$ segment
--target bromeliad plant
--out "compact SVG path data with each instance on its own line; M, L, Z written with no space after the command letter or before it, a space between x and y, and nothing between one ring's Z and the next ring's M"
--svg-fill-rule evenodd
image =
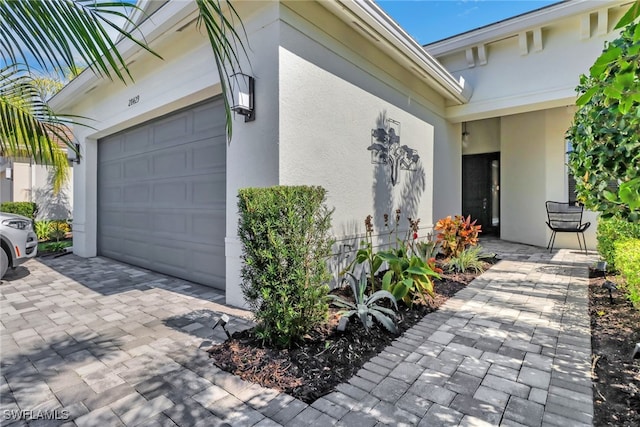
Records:
M450 216L440 219L435 225L434 230L439 232L436 239L440 243L442 251L446 258L456 257L465 249L470 246L475 246L478 242L478 235L481 231L481 225L476 225L477 220L471 221L470 215L466 218L461 215L457 215L453 218Z
M393 319L395 312L391 309L377 304L384 299L388 299L397 312L397 305L396 300L390 292L383 290L379 290L367 296L365 292L367 287L367 275L362 273L359 280L351 273L347 273L346 278L342 280L349 282L354 296L355 302L348 301L343 298L336 295L328 295L329 298L334 305L342 309L339 313L341 316L338 330L343 331L346 327L346 323L351 316L356 315L367 331L373 324L374 317L384 328L397 335L398 330Z

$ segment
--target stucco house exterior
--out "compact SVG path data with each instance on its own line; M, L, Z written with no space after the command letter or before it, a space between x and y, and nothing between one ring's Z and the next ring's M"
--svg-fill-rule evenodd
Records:
M39 208L37 219L41 220L62 219L66 220L72 217L73 205L72 175L73 171L71 168L69 179L60 192L55 193L53 189L51 169L46 166L36 164L29 159L23 158L11 159L0 156L0 202L35 202Z
M377 229L382 228L382 215L400 209L403 217L421 218L422 234L427 235L438 218L459 213L474 190L463 190L463 167L469 160L489 158L489 186L499 195L486 201L493 211L489 221L503 239L545 246L547 236L544 200L568 200L564 132L570 124L578 75L586 71L602 49L604 41L616 37L611 28L624 11L623 2L573 0L422 47L372 1L245 1L233 3L243 19L248 38L250 62L244 71L255 78L255 120L246 123L240 114L234 120L233 139L227 144L220 84L207 37L197 29L195 1L142 2L152 13L139 26L149 44L163 59L158 59L125 40L119 43L136 82L127 85L100 79L89 72L82 73L51 100L55 110L96 119L91 128L73 129L81 148L82 161L74 167L74 253L86 257L102 255L225 290L228 304L243 305L240 287L241 247L237 237L237 192L240 187L278 185L321 185L328 190L328 205L335 208L332 225L337 239L335 265L350 255L364 230L364 218L372 213ZM578 246L571 236L562 236L556 246ZM586 241L593 248L593 234Z

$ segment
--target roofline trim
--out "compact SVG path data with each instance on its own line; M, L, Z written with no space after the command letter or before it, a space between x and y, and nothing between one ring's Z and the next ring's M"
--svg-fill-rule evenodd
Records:
M631 2L624 0L605 0L601 1L585 0L571 0L548 6L491 24L423 46L430 54L436 57L462 50L472 46L492 42L546 24L553 21L584 13L589 13L603 8L622 7Z

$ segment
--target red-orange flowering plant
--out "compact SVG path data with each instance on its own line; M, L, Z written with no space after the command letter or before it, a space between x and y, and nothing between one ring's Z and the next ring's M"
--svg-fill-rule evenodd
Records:
M437 239L441 246L442 253L447 257L456 257L469 246L475 246L478 242L478 236L481 231L481 225L476 225L477 220L471 220L471 216L465 217L461 215L457 215L453 218L448 216L437 221L434 230L438 232Z

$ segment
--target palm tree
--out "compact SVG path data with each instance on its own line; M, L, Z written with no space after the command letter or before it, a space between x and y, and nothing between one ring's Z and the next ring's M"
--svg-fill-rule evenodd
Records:
M129 18L131 11L138 8L128 0L48 0L0 0L0 113L0 154L12 157L29 157L37 163L52 166L55 172L54 187L59 190L69 174L65 151L60 145L76 150L69 124L82 124L79 117L58 115L48 107L35 72L49 73L64 69L70 70L73 78L86 66L99 76L126 82L134 81L125 62L118 51L117 43L106 30L115 31L118 37L130 40L154 55L159 56L135 35L138 26ZM221 83L226 112L226 127L229 140L232 132L232 118L227 96L231 75L241 69L238 52L247 55L244 45L235 27L243 28L240 17L231 3L223 0L195 0L199 9L198 25L205 28L212 48Z

